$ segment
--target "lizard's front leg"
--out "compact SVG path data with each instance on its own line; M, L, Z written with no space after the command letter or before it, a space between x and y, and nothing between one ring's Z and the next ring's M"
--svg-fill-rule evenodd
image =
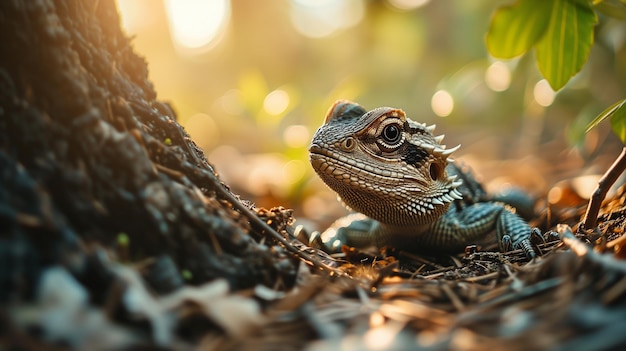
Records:
M422 238L427 246L443 247L455 250L461 249L469 244L483 241L489 233L495 231L500 250L504 253L510 249L522 249L528 257L536 257L530 241L532 230L528 224L506 206L500 203L484 202L486 203L478 203L459 209L455 206L451 206L447 212L431 225L431 231Z
M372 234L378 232L379 223L376 221L360 213L353 213L335 221L332 225L321 234L321 240L326 251L332 253L341 251L341 246L346 245L361 248L372 246L380 246L377 239L377 235Z

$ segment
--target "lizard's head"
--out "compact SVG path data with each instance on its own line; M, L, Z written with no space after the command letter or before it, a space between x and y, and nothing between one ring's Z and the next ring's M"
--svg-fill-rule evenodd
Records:
M331 107L326 116L324 124L315 133L309 150L311 164L323 181L336 192L347 206L382 223L399 226L407 226L431 223L443 213L454 199L460 199L461 195L456 189L462 182L448 175L445 168L451 160L448 156L459 147L448 149L441 143L443 136L433 136L434 127L410 120L402 110L388 107L377 108L368 112L359 105L349 101L339 100Z

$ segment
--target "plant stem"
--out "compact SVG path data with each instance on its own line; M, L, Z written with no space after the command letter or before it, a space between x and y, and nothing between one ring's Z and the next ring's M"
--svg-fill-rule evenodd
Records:
M624 147L621 153L604 175L602 177L599 182L590 199L588 207L583 220L583 229L592 229L596 224L598 215L602 202L606 196L607 192L621 174L626 168L626 147Z

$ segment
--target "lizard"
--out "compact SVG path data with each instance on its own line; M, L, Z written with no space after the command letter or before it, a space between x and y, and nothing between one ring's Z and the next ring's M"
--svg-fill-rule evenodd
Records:
M442 144L444 135L434 135L435 125L428 126L408 118L402 109L382 107L367 111L357 103L340 99L329 108L323 124L315 133L309 148L309 157L312 167L326 185L335 192L346 207L355 212L339 220L319 236L328 252L337 252L345 245L361 248L371 246L381 247L390 246L410 251L457 252L472 244L481 244L497 241L501 252L522 248L528 258L536 257L530 238L537 230L533 229L506 204L499 202L482 201L486 194L480 185L449 156L461 146L449 148ZM471 198L470 194L476 194L477 199Z

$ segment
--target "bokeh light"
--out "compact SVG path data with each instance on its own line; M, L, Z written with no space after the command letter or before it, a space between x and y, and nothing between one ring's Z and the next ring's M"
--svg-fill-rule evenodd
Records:
M285 90L278 89L269 93L265 98L263 103L263 107L266 112L271 115L278 115L284 113L288 107L290 102L289 94Z
M383 314L377 311L376 311L370 314L369 322L370 328L375 328L382 327L385 323L385 318Z
M229 20L230 14L230 0L165 0L165 5L167 10L167 14L171 35L175 43L184 50L189 49L193 50L208 49L217 43L224 31Z
M427 4L431 0L389 0L389 3L394 7L401 10L412 10L423 6Z
M485 73L485 81L488 87L492 90L498 92L504 91L508 89L510 85L511 81L511 73L508 67L504 63L500 61L496 61L490 65L487 69Z
M362 0L292 0L290 16L294 28L301 34L307 37L315 38L319 38L327 36L338 30L351 27L359 23L363 18L365 11L364 5Z
M556 94L549 84L544 78L535 84L533 91L533 95L536 102L543 107L547 107L551 105L554 101Z
M452 112L454 108L454 100L452 96L448 91L444 90L438 90L432 97L431 102L431 106L433 111L437 116L441 117L445 117L449 116Z
M399 327L395 325L387 325L376 328L373 328L368 330L363 337L364 342L367 347L372 350L378 350L391 349L399 331Z

